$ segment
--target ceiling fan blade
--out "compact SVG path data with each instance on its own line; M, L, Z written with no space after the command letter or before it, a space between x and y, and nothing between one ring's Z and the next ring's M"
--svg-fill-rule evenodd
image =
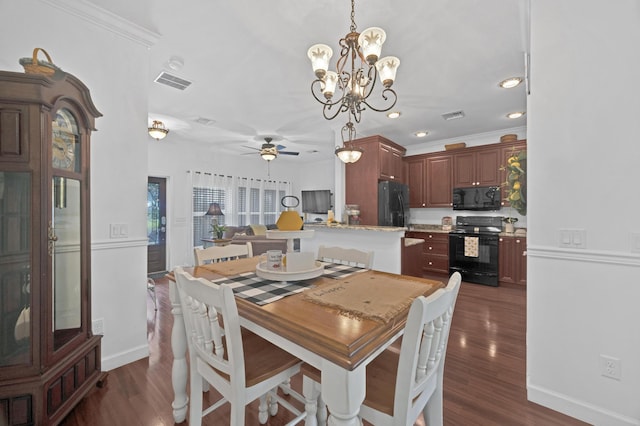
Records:
M261 149L253 147L248 146L244 146L243 144L243 147L254 150L258 151L262 150Z
M281 145L277 145L276 148L279 152L280 151L286 148L286 146Z
M295 156L299 155L299 152L282 151L278 151L278 154L287 155L295 155Z

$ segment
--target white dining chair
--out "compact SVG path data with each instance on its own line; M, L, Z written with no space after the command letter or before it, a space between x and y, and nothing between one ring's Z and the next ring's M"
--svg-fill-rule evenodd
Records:
M364 251L351 248L335 247L328 247L321 245L318 249L317 261L318 260L325 262L342 264L361 267L363 268L370 269L373 261L373 251Z
M456 271L450 278L446 287L438 290L427 297L421 296L412 302L399 351L397 345L392 345L368 364L366 368L366 397L360 409L360 416L368 422L378 426L412 426L422 412L427 426L443 426L443 374L449 333L455 304L461 283L461 275ZM318 409L316 403L322 399L319 393L320 371L305 363L301 368L303 379L303 393L306 399L307 425L323 424L326 414L321 405Z
M247 244L231 244L224 246L213 246L205 248L199 247L194 247L194 257L196 266L200 266L209 263L213 263L223 261L236 259L244 257L249 257L249 249Z
M232 288L224 284L217 286L203 279L196 279L181 268L176 268L175 274L183 315L188 344L190 389L189 406L189 426L201 425L202 417L228 402L231 406L230 425L245 425L245 405L259 398L259 420L262 425L267 422L269 414L277 414L278 402L297 417L288 424L296 424L306 415L277 394L277 387L299 372L301 362L294 356L240 326L238 312ZM203 410L203 379L219 392L222 398Z
M159 310L158 309L157 300L156 289L156 285L154 280L150 277L148 277L147 280L147 290L150 296L151 296L154 303L155 311Z

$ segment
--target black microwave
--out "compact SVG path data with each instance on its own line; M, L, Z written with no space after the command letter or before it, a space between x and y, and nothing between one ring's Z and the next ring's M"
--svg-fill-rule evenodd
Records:
M452 197L453 205L453 210L493 211L501 209L501 194L500 187L496 186L477 186L473 187L454 188Z

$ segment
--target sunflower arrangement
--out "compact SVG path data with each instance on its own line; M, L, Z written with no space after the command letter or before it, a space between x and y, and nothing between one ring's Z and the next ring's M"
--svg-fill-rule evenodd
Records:
M509 202L511 207L515 209L520 215L525 216L527 211L526 194L526 176L527 154L523 149L523 151L513 152L507 160L507 165L501 167L501 170L505 170L507 175L507 180L503 184L507 191L505 201Z

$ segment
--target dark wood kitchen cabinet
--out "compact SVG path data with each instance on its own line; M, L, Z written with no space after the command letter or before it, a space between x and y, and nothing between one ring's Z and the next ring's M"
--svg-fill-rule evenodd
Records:
M101 359L100 336L93 336L91 329L89 163L90 155L89 144L96 117L102 116L92 103L89 91L84 84L68 73L54 80L40 75L0 71L0 425L41 425L58 424L98 381L101 375Z
M452 188L451 184L452 172L452 155L439 153L432 154L413 156L405 160L406 178L409 188L409 203L411 208L446 207L450 207L452 202Z
M497 186L501 184L501 174L499 169L501 164L501 146L491 145L479 148L469 148L454 154L454 160L453 173L454 179L453 188L479 186Z
M499 282L512 283L526 285L527 277L526 252L526 237L512 236L501 236L499 239Z
M412 231L406 233L406 237L424 239L422 258L422 268L424 272L431 273L438 273L449 274L449 234L446 232L428 232Z
M404 165L402 159L406 149L381 136L373 136L354 140L353 145L364 150L359 162L345 164L345 203L359 205L360 211L360 224L365 225L378 225L378 181L394 181L404 183Z

